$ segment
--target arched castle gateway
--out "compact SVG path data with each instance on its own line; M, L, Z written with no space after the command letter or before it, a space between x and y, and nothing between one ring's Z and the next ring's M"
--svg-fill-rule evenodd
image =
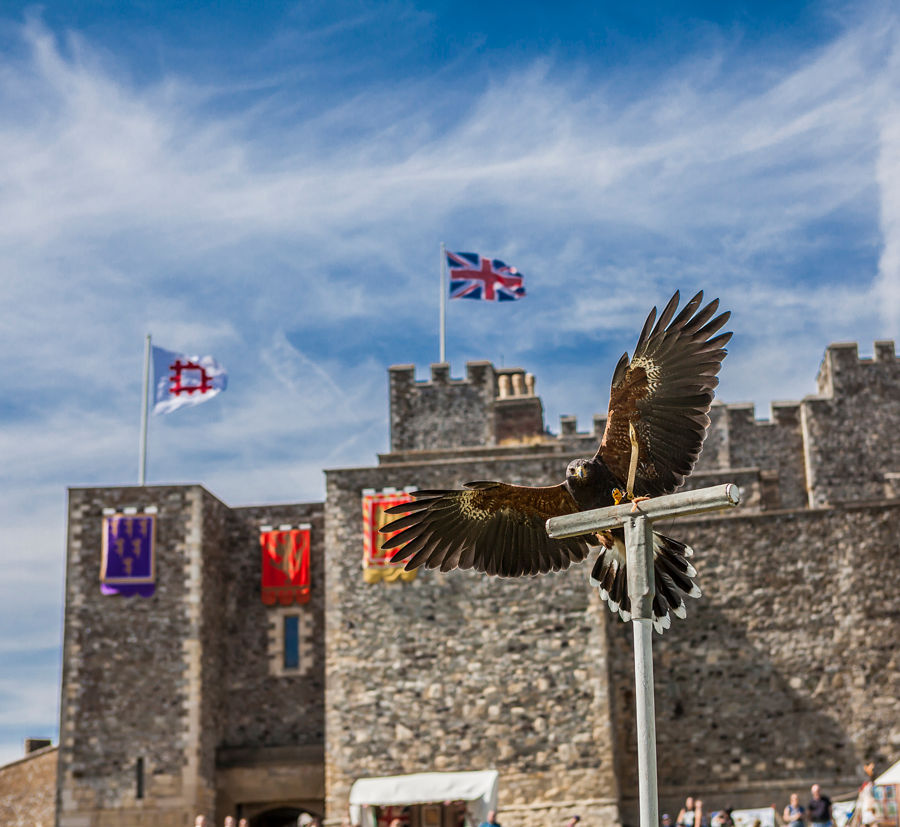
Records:
M416 381L412 365L390 368L391 446L375 467L328 470L325 503L232 508L197 485L71 489L69 505L67 590L56 818L60 827L192 824L195 813L244 815L258 826L282 812L306 812L340 824L355 780L422 772L497 771L501 820L508 827L546 827L577 811L587 825L635 824L636 769L630 631L610 614L587 586L588 565L540 578L501 581L470 572L424 572L405 580L364 552L386 489L453 486L484 477L533 484L557 482L570 458L591 454L605 422L598 416L587 434L565 417L558 436L547 435L533 381L523 371L470 362L464 379L451 379L447 365L433 365L430 381ZM655 644L660 788L665 810L693 792L715 806L768 805L817 781L832 794L856 789L862 758L894 759L900 751L900 645L900 367L891 342L878 342L872 359L859 359L856 345L829 346L820 371L818 395L773 406L771 421L757 421L751 406L718 404L692 487L737 481L744 503L732 513L680 521L678 534L693 544L704 597ZM412 827L456 827L462 808L448 797L405 811ZM130 575L145 574L152 533L152 597L122 597Z

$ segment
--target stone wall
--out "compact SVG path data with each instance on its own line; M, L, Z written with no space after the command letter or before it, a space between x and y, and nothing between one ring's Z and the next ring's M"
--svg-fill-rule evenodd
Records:
M324 739L324 510L322 503L235 508L229 523L229 531L223 637L226 641L226 707L221 749L299 746L322 746ZM309 671L273 677L269 668L268 637L272 608L265 606L260 599L260 572L259 526L311 524L310 568L311 586L310 601L295 610L310 617L309 636L302 646L311 648L312 663Z
M239 806L244 817L275 807L299 807L321 817L324 811L323 749L325 720L324 593L324 509L322 503L237 507L229 513L227 523L227 554L224 564L225 588L222 625L217 634L225 646L224 706L220 739L217 746L217 824L227 815L235 815ZM310 601L285 607L262 604L259 527L310 524ZM301 615L301 669L289 673L280 668L280 652L271 644L281 636L280 619L287 612Z
M105 824L140 824L152 809L158 825L181 825L213 800L213 789L205 788L200 773L198 700L200 689L196 681L200 666L197 615L199 577L196 548L201 540L202 500L199 486L145 488L71 489L69 499L69 531L58 782L60 827ZM103 508L158 507L156 593L150 598L102 595L99 583ZM144 758L145 799L137 800L136 767L138 758Z
M489 362L467 362L465 379L451 379L449 363L431 364L431 379L416 382L414 365L391 366L389 373L391 452L446 449L456 449L462 446L484 446L545 440L541 399L534 394L534 377L517 368L496 368Z
M229 508L199 486L71 489L69 509L66 615L58 775L60 827L182 827L198 813L254 815L271 806L293 806L338 822L345 813L350 784L359 777L433 770L499 769L502 821L512 827L542 827L575 812L596 825L634 824L635 750L630 630L612 617L587 583L589 563L545 577L503 580L468 572L421 572L411 583L365 584L362 569L362 489L457 486L470 479L498 479L530 485L560 482L570 458L593 455L606 420L597 414L589 432L579 432L574 417L562 417L557 438L544 433L542 406L523 370L469 362L465 379L449 379L449 365L433 365L431 380L416 383L411 365L391 368L391 449L374 468L328 471L326 503ZM900 575L895 563L900 533L900 369L891 343L877 343L874 360L859 360L855 346L831 346L823 363L817 397L773 405L771 420L757 420L752 406L714 404L708 440L688 488L736 481L743 492L739 511L662 527L693 544L704 597L655 644L662 806L671 810L690 792L714 806L767 804L818 781L834 793L853 790L862 758L888 759L900 748L895 706L900 688L895 631L900 611ZM291 608L302 616L301 668L290 674L278 666L279 624L287 607L265 607L260 600L259 526L311 523L311 601ZM157 592L150 599L102 596L99 585L102 509L152 505L159 509ZM136 797L136 761L144 763L145 798Z
M893 342L875 342L874 359L859 359L857 346L853 344L833 344L827 349L818 377L819 397L809 397L803 401L803 425L810 492L810 504L815 506L850 501L869 501L900 495L897 484L900 462L900 362L896 359Z
M0 767L0 824L4 827L53 827L55 820L55 799L57 764L58 759L57 748L50 746L29 753L23 758Z
M711 806L766 806L773 800L784 804L791 790L804 796L815 781L832 792L856 790L864 758L884 764L900 750L900 724L894 712L900 687L900 654L895 641L900 609L900 583L895 564L900 533L900 502L843 510L800 510L680 520L667 532L692 543L703 599L688 604L688 617L654 640L660 796L663 808L677 809L686 794L695 793ZM623 820L635 824L636 767L631 633L623 623L610 626L617 742L623 791Z
M725 418L728 431L728 451L725 467L732 468L755 467L765 473L764 480L769 484L764 499L767 508L797 508L805 506L807 501L803 443L800 421L800 407L799 403L773 403L771 420L756 420L753 405L725 405Z
M792 508L836 502L877 500L900 495L900 412L900 365L891 341L875 342L873 359L860 359L856 344L835 344L828 347L818 377L818 395L795 402L773 402L769 419L757 419L753 405L714 403L710 414L711 424L696 472L730 469L756 469L761 508ZM416 382L414 366L395 366L390 369L391 455L422 451L468 452L475 447L491 448L508 443L556 443L563 452L578 456L593 455L605 426L605 413L594 415L592 431L578 432L575 417L561 416L558 437L544 433L541 400L533 394L534 380L519 369L499 369L486 362L468 362L466 379L449 379L449 365L433 365L431 380Z
M631 631L612 617L586 583L589 563L557 575L519 580L492 579L470 572L422 572L412 584L364 585L358 568L362 541L357 513L362 488L457 485L464 477L552 480L559 459L552 457L543 462L406 464L378 469L329 472L326 527L330 547L327 640L328 673L326 773L329 816L340 818L351 782L358 777L423 771L497 768L501 774L501 806L509 822L525 827L576 811L602 824L636 824L636 769ZM832 791L852 792L864 757L886 762L900 747L900 728L893 710L900 687L895 631L900 612L900 578L891 562L900 550L900 502L842 509L762 511L749 506L727 516L680 520L666 531L693 544L704 598L689 602L689 615L655 641L661 807L673 809L691 791L715 806L765 806L817 781ZM380 683L369 682L372 668L383 676Z
M495 441L493 402L498 393L494 366L487 362L469 362L467 366L467 374L465 380L451 379L449 364L436 364L431 366L431 380L423 382L415 381L415 368L411 365L392 366L389 373L391 451L453 448L463 445L494 445Z
M855 349L828 348L818 397L773 404L770 420L757 420L752 405L715 403L708 440L688 488L737 481L743 493L738 513L676 524L698 550L697 565L706 592L685 623L677 622L656 645L662 806L673 809L688 791L706 795L710 804L763 805L817 780L833 788L853 789L863 756L883 756L900 741L887 705L898 689L889 631L897 612L898 577L872 605L867 582L875 564L882 571L896 542L897 503L885 502L897 464L900 388L892 346L879 343L874 361L858 360ZM355 777L432 769L500 769L502 807L522 826L595 805L597 820L609 823L619 816L603 809L611 801L620 804L622 821L634 824L635 748L630 630L611 619L586 584L588 565L561 575L518 581L494 581L472 573L423 573L411 584L367 586L361 581L359 500L362 488L452 487L470 479L499 479L527 484L559 482L570 457L592 455L606 421L598 414L590 432L579 432L574 417L562 417L559 436L512 446L395 439L377 468L329 472L326 511L328 594L326 641L328 672L326 777L329 817L339 818ZM462 434L468 412L454 401L453 393L471 394L471 387L449 383L434 408L416 407L425 395L391 413L422 414L422 434L442 415L445 433ZM592 685L590 709L577 694L568 708L559 696L553 717L540 689L576 673ZM871 509L808 510L809 489L829 485L844 498L881 500ZM522 695L515 653L494 641L524 641L534 678ZM365 688L372 660L385 663L392 689ZM856 485L854 454L861 456L872 486ZM505 729L503 754L483 750ZM492 705L495 688L512 687L513 697ZM550 742L577 746L561 761ZM612 742L592 741L605 727L612 728ZM483 687L471 677L489 672ZM589 761L598 760L592 782ZM540 626L545 616L559 625Z
M197 763L197 798L203 802L198 811L218 815L216 796L216 749L221 742L226 719L227 705L226 687L229 681L227 655L232 643L221 631L226 626L228 573L226 561L238 551L228 544L228 507L204 489L199 488L193 528L190 538L191 555L190 560L191 605L188 610L192 625L190 640L183 642L186 655L190 658L189 685L196 686L196 706L191 703L190 726L198 725L196 739L191 738L188 767L192 767L195 752ZM193 649L195 642L199 647L199 660ZM192 673L199 661L199 674Z
M283 763L283 748L307 748L294 770L303 779L282 785L273 804L301 802L322 813L322 784L309 784L320 766L324 728L323 583L323 511L321 503L230 509L197 485L139 488L73 489L70 493L69 539L60 762L60 825L141 824L153 818L157 824L188 825L199 811L221 820L222 810L244 800L234 795L249 795L247 778ZM272 675L270 641L274 610L261 603L259 526L311 523L311 602L295 608L305 616L304 669L298 674ZM151 598L101 595L99 588L102 509L130 507L157 507L157 587ZM254 749L243 776L233 748ZM137 798L137 759L144 761L144 798ZM220 778L220 763L235 782L234 789ZM268 801L259 789L249 801Z
M328 818L338 820L345 811L350 786L356 778L434 770L500 770L503 812L518 811L513 822L524 827L575 806L594 821L610 822L618 794L612 760L603 615L592 601L581 569L533 579L503 580L469 572L422 571L411 583L365 584L362 577L361 494L367 488L459 485L464 479L481 478L540 481L558 478L567 459L549 455L527 459L389 465L371 469L331 471L327 474L326 524L327 570L326 653L326 785Z

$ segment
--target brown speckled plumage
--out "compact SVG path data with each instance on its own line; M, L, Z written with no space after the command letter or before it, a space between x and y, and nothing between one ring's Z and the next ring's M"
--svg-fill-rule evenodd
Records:
M565 482L555 486L532 487L489 481L470 482L461 490L430 490L414 492L415 501L388 509L386 513L406 515L382 527L382 532L400 532L384 542L383 549L398 549L393 560L407 559L406 568L471 568L493 575L512 577L562 570L586 557L590 546L601 547L590 577L612 609L628 618L627 579L621 530L560 540L549 538L544 527L547 518L614 504L613 489L625 490L632 450L628 426L633 425L639 446L633 494L637 496L655 496L674 491L691 472L700 453L709 423L708 413L730 333L717 334L731 314L717 314L718 299L702 307L702 291L693 297L678 314L679 292L675 293L657 319L655 307L647 317L631 359L624 353L614 370L607 425L595 457L570 463ZM698 596L693 567L687 562L691 549L677 541L656 534L655 560L657 591L654 601L655 624L660 632L670 624L669 612L684 617L683 595Z

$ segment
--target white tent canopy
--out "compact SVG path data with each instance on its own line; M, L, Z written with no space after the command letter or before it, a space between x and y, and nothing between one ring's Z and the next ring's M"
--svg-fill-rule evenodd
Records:
M898 761L876 779L873 783L877 786L894 785L900 784L900 761Z
M469 803L469 810L476 824L486 819L487 812L497 808L498 771L491 770L468 772L437 772L385 777L358 779L351 787L349 798L351 822L355 824L362 824L362 807L367 806L390 806L431 803L462 800Z
M768 807L766 808L732 810L731 815L736 827L750 827L758 819L762 827L775 827L776 821L776 814L774 808Z

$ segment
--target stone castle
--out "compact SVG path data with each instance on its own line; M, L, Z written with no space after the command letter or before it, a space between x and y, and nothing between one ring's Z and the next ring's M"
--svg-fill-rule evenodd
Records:
M498 770L500 819L506 827L545 827L577 812L588 826L636 825L637 792L631 631L607 610L587 582L589 564L542 577L502 580L467 571L422 571L412 581L367 582L363 575L363 491L456 486L476 478L538 485L559 482L570 459L593 454L605 421L601 415L582 433L573 417L563 417L558 435L548 434L533 376L477 361L455 380L446 364L432 365L430 380L416 381L413 365L390 368L390 448L374 467L328 470L325 502L230 508L199 485L71 489L69 497L67 575L60 732L53 796L45 796L42 827L185 827L202 811L220 824L226 814L244 816L256 827L294 823L303 812L340 825L356 779L432 771ZM743 504L731 513L680 520L666 531L691 542L704 596L654 644L660 806L675 811L688 793L717 806L765 806L819 782L828 792L855 791L863 759L892 760L900 749L900 647L897 643L900 595L900 367L892 342L876 342L873 359L859 359L856 344L835 344L826 349L815 396L772 406L771 420L757 421L752 406L715 403L706 445L689 486L739 483ZM103 514L130 510L156 513L156 592L148 598L101 594L98 579ZM260 598L260 527L310 525L310 600L302 605L265 605ZM459 815L448 801L438 814L408 808L409 827L457 827ZM0 770L0 823L19 824L3 788L27 769L28 758ZM46 746L35 754L49 767Z

